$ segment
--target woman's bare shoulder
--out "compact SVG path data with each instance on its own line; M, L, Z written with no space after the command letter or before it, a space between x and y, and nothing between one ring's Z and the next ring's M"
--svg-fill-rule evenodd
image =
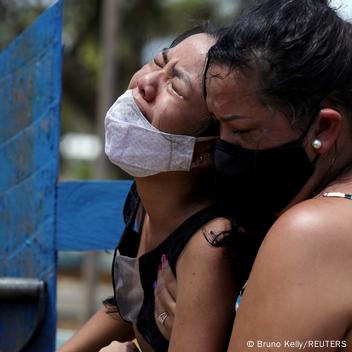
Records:
M352 226L352 200L320 197L302 202L291 208L279 217L268 233L265 239L264 244L276 250L278 246L283 250L290 250L296 248L299 254L310 253L320 251L327 251L331 256L351 253L352 247L352 234L350 230ZM330 250L334 247L334 251Z
M315 339L319 336L326 336L326 331L339 340L350 324L350 312L352 312L352 303L351 294L352 284L350 279L352 263L352 235L351 230L352 201L341 199L316 198L298 204L282 214L272 227L265 238L254 263L235 323L235 330L237 329L237 340L230 348L238 346L248 338L252 340L261 339L266 336L270 337L275 330L277 340L289 337Z
M219 217L213 219L197 230L183 250L178 261L178 267L200 266L215 265L228 265L229 259L225 252L224 248L220 246L216 246L215 242L221 238L231 235L232 226L231 221L226 218Z

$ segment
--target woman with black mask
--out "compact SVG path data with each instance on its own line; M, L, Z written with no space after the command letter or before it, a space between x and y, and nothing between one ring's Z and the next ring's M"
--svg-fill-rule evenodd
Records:
M324 0L268 0L240 19L237 24L221 37L209 52L207 79L208 108L221 125L221 139L217 143L215 155L217 171L227 179L226 188L236 195L235 202L251 204L259 211L275 213L279 218L269 231L256 259L238 311L229 350L234 351L257 351L267 348L283 351L304 347L308 350L333 351L340 349L352 350L352 282L351 278L352 262L352 201L352 134L351 130L352 94L352 36L351 25L343 21Z
M352 254L352 129L352 26L340 19L325 0L268 0L253 8L222 35L209 51L205 85L208 109L221 125L220 140L216 144L215 161L224 200L241 210L240 223L251 227L250 218L274 216L278 219L270 229L259 251L238 309L228 351L297 350L352 351ZM169 307L160 294L162 308Z

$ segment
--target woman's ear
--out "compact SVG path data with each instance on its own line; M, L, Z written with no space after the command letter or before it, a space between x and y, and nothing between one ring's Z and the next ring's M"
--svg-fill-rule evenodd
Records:
M316 122L312 133L310 137L310 142L312 150L317 154L325 154L332 148L336 141L340 133L342 125L342 117L341 113L334 109L330 108L324 108L319 111Z

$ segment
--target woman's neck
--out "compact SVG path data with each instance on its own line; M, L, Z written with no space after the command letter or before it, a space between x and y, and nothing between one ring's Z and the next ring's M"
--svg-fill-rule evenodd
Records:
M329 157L321 157L321 162L317 166L315 172L302 189L290 203L288 206L283 212L299 202L312 198L320 196L321 194L325 192L339 189L341 186L346 188L345 193L351 188L343 185L351 184L352 174L352 170L348 167L352 162L343 160L341 161L336 158L335 162L332 167Z
M213 203L214 199L212 192L213 188L211 182L213 173L198 172L196 170L191 172L172 172L164 173L144 178L136 178L137 189L142 203L147 215L146 222L148 225L148 230L152 232L153 236L164 237L173 231L184 221L196 212Z

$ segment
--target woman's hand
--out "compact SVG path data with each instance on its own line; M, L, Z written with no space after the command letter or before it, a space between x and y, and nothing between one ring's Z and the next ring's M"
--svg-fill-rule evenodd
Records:
M175 277L168 263L167 259L164 254L162 257L162 262L158 272L158 278L156 283L155 292L155 310L154 314L156 323L162 335L168 340L170 339L172 327L173 325L176 307L176 300L177 282Z
M115 341L114 340L111 344L101 349L99 352L139 352L139 350L136 345L132 342L128 342L122 343Z

